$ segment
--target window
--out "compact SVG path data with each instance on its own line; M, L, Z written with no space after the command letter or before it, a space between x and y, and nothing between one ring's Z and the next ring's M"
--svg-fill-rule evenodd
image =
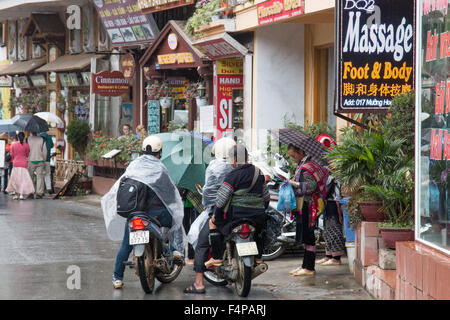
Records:
M450 88L449 71L450 63L447 59L450 55L449 50L440 49L441 44L448 42L448 33L450 22L450 12L447 13L447 1L444 8L440 9L439 5L428 9L424 7L422 12L422 3L418 4L419 12L417 33L419 37L417 55L418 72L416 102L417 107L416 114L416 168L417 172L416 179L416 239L422 241L431 246L442 249L446 252L450 253L450 200L449 196L450 186L449 180L450 172L450 119L449 115L450 103Z

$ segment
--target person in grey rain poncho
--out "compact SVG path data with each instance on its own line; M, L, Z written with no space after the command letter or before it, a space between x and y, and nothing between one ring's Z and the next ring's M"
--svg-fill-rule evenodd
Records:
M202 203L205 210L194 222L191 226L190 231L187 237L188 241L192 244L195 250L194 264L195 278L195 282L189 287L184 290L185 293L205 293L205 288L203 278L203 273L205 270L204 262L207 260L209 251L209 226L208 222L214 211L216 197L218 189L220 188L226 175L233 169L226 158L229 149L236 145L235 141L230 138L220 138L214 145L212 150L216 158L211 161L206 170L205 177L205 184L203 187L203 194Z
M181 197L176 186L170 177L166 168L160 159L162 147L162 142L157 136L149 136L143 142L143 150L144 154L130 163L125 172L106 195L102 197L101 203L108 236L112 240L122 240L122 244L117 255L115 264L113 280L114 288L118 289L123 286L123 275L125 267L124 263L128 260L132 248L129 244L129 230L126 219L117 214L117 195L121 181L127 179L132 179L140 182L148 186L146 195L147 214L158 220L163 227L170 228L168 234L170 245L173 249L173 258L181 260L184 252L186 242L185 241L186 237L182 222L183 221L184 209Z

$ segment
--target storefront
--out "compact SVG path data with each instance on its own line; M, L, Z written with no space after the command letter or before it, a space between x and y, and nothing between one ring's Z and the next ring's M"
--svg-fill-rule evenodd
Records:
M166 132L178 128L185 128L191 131L199 131L199 119L198 106L203 105L212 105L213 99L212 65L207 56L194 47L192 41L184 31L184 22L171 20L167 24L144 54L139 63L145 78L142 85L145 93L142 122L146 125L149 133Z
M407 254L415 258L423 269L423 273L418 278L423 284L416 281L408 282L418 289L418 294L425 298L442 299L447 299L450 295L448 279L450 274L450 184L449 180L450 172L450 80L449 82L450 71L448 59L450 55L448 39L450 14L446 2L435 2L432 7L430 1L417 1L417 55L416 112L416 240L413 246L402 245L400 249L402 254Z

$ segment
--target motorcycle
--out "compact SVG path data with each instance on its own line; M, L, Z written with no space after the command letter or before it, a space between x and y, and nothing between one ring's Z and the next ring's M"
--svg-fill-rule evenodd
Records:
M145 212L136 212L129 216L127 221L130 233L129 236L129 243L133 248L133 265L140 280L141 286L145 293L152 293L155 282L155 278L162 283L169 283L175 280L181 272L183 267L183 262L179 260L175 260L171 254L168 236L168 228L162 227L159 221L145 214Z
M259 253L256 244L253 238L255 230L254 223L248 219L243 219L233 224L231 235L226 236L225 243L226 247L225 249L222 266L209 268L203 273L206 280L212 284L218 286L225 286L234 283L237 294L242 297L247 297L251 288L251 282L254 278L269 270L266 263L256 264L254 257Z

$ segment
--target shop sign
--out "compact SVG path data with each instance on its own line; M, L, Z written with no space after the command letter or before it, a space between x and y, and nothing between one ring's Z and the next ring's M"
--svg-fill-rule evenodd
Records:
M415 1L409 0L364 0L360 1L348 0L338 0L336 7L336 36L337 42L336 49L337 81L336 85L337 95L335 110L340 113L371 113L387 110L391 104L391 100L396 96L411 91L414 86L415 70L414 58L415 54L415 28L414 23Z
M160 132L160 109L159 100L148 100L147 103L147 115L148 127L147 131L149 135L154 134L156 134Z
M37 74L33 75L30 75L30 78L33 84L33 86L38 87L46 86L46 79L45 75L41 74Z
M62 87L70 87L79 86L80 84L77 73L75 72L71 72L69 73L58 73L59 78Z
M195 3L195 1L193 0L138 0L138 3L142 12L146 14L175 8L190 5Z
M125 78L130 79L131 79L134 77L135 69L135 62L134 58L132 54L127 54L123 56L121 63L121 69Z
M417 35L418 35L418 49L422 54L418 56L417 66L419 69L416 90L416 154L415 158L417 171L415 184L416 190L416 240L423 241L427 244L450 255L450 241L448 235L448 224L450 220L450 191L449 187L450 165L450 70L448 62L450 55L450 27L448 23L450 16L447 1L436 1L424 0L419 2ZM447 223L447 228L441 229L428 228L427 225L438 225Z
M21 88L30 88L31 86L30 82L27 76L18 76L14 77L14 82L16 86L16 87Z
M238 90L242 90L243 86L243 60L237 59L228 59L226 60L218 60L216 64L216 83L217 92L216 90L217 122L217 138L222 137L223 133L233 128L233 91Z
M0 79L0 87L11 87L12 85L12 78L9 76L1 76Z
M181 64L194 63L194 58L191 52L184 52L182 53L178 53L159 55L157 56L158 62L159 65L174 64Z
M103 96L119 96L129 92L130 84L129 80L124 77L123 73L119 71L114 71L112 72L108 71L104 71L97 74L92 74L91 81L92 93L99 94Z
M283 20L300 15L304 14L304 5L303 0L286 0L282 1L278 0L271 0L258 4L257 9L258 25L260 25L277 22Z
M172 33L168 35L168 40L167 38L168 45L171 50L176 50L176 49L178 45L178 40L176 34Z
M111 40L114 45L130 45L143 43L147 43L155 38L155 31L152 27L147 16L141 12L140 6L138 5L137 0L117 1L119 0L95 0L94 3L98 12L98 14Z

